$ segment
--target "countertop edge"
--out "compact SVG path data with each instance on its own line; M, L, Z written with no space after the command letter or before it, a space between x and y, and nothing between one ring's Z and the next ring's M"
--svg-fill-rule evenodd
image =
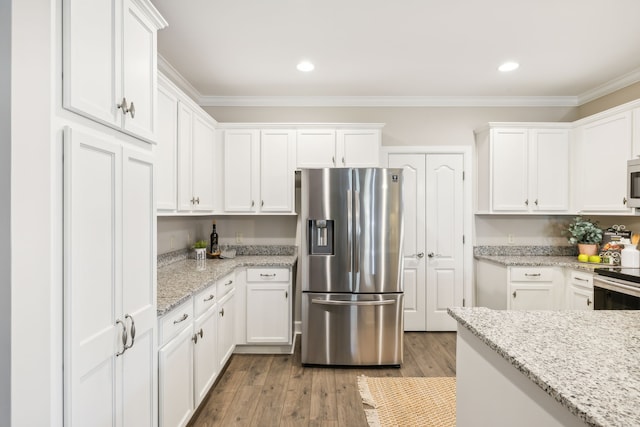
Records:
M570 401L561 393L521 363L505 349L498 345L487 337L456 312L456 308L447 308L448 314L456 320L459 324L463 326L506 361L523 374L546 393L576 416L586 423L591 426L601 426L593 417ZM489 311L490 309L482 307L475 307L476 310L480 309Z

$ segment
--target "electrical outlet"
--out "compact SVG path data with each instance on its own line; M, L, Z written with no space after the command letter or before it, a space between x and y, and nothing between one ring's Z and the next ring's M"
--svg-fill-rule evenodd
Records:
M509 244L513 244L514 242L514 235L510 233L509 235L508 233L508 242Z
M236 243L240 244L241 243L243 242L243 234L240 232L236 232Z

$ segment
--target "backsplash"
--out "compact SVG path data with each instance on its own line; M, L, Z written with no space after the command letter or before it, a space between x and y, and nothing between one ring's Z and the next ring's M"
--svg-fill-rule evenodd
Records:
M517 246L510 245L506 246L474 246L474 255L497 256L551 256L578 256L577 248L575 245L569 246L565 245L527 246Z
M249 255L266 256L293 255L297 253L297 246L293 245L220 245L220 250L235 250L237 256L245 256ZM191 249L181 249L179 250L157 255L157 267L163 267L172 263L195 257L195 252Z

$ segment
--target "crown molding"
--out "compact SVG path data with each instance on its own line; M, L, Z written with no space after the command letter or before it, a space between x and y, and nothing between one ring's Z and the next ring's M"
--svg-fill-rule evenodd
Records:
M198 100L199 105L214 107L510 107L578 107L578 97L570 96L471 96L467 97L461 96L304 96L201 96Z
M182 90L197 103L201 105L199 101L203 96L190 82L183 77L181 73L172 66L165 58L158 54L157 56L158 68L166 77Z
M595 88L578 95L578 106L580 106L603 96L608 95L616 91L624 88L640 81L640 68L632 71Z

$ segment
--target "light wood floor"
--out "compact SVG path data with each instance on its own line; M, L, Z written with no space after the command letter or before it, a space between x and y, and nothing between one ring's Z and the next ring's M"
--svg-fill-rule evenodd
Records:
M299 339L294 355L233 355L225 371L191 420L190 427L231 426L367 426L360 397L356 385L356 376L363 374L369 376L455 376L455 332L407 332L404 339L404 362L401 368L374 368L366 369L305 367L301 366Z

